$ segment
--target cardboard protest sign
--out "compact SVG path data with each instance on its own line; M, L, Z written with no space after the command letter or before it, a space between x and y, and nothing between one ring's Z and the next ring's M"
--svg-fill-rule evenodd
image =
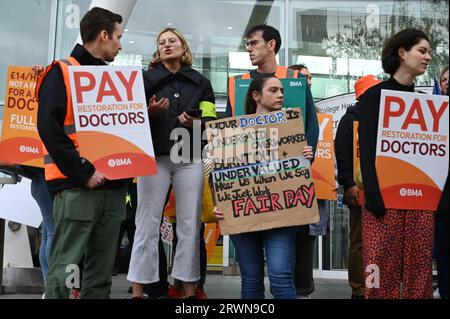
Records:
M303 115L302 118L304 123L306 123L306 114L305 110L306 106L306 78L283 78L278 80L280 80L283 86L284 103L283 106L285 108L300 108ZM239 79L235 81L235 105L234 116L240 116L245 114L245 99L249 86L253 79Z
M35 97L36 82L37 78L31 67L17 66L9 66L5 99L0 147L0 161L16 164L21 164L38 167L44 167L42 144L37 129L37 114L38 104Z
M156 167L143 84L142 71L137 67L74 66L70 66L69 70L75 123L80 146L80 155L90 160L98 170L111 179L115 179L156 174Z
M334 144L333 137L333 119L332 115L318 113L319 129L320 129L318 141L315 155L315 159L312 166L312 174L314 179L317 199L336 200L336 191L335 172L334 174L335 166Z
M396 209L433 210L437 208L448 173L449 157L449 108L449 96L430 95L397 91L383 90L381 94L376 156L376 169L380 190L386 207Z
M316 199L315 189L310 168L310 162L303 157L303 148L306 144L306 139L299 109L287 109L269 113L257 114L207 122L207 132L211 158L213 162L212 181L216 203L219 210L224 213L224 219L219 221L222 233L227 235L282 227L315 223L319 221Z

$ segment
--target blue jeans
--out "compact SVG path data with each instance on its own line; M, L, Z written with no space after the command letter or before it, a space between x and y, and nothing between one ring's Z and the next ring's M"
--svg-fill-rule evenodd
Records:
M55 227L53 215L53 203L51 195L48 190L44 175L43 173L38 173L33 178L31 184L31 193L38 205L43 216L42 233L42 240L39 253L39 260L44 279L45 280L47 279L48 267L50 259L51 248Z
M264 250L265 252L270 284L270 291L275 299L296 299L296 291L294 281L295 238L298 227L288 227L233 235L229 236L235 246L241 273L241 299L264 299Z

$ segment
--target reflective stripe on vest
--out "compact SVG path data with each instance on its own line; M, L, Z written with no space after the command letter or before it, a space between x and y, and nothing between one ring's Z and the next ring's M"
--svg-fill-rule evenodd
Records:
M38 99L40 88L45 77L52 68L59 65L63 76L66 92L67 99L66 110L66 115L64 121L64 132L73 142L77 151L79 150L73 111L72 100L68 67L72 65L79 66L80 64L74 57L69 57L59 61L53 61L46 69L38 81L36 88L36 96ZM52 159L45 147L43 147L45 171L45 177L47 181L67 178L58 168Z
M229 99L231 107L231 112L232 116L234 116L235 104L235 81L238 79L251 79L251 73L245 73L245 74L234 76L229 78L228 85ZM290 69L288 67L282 66L277 66L275 74L276 77L280 79L287 78L297 78L299 75L299 71Z

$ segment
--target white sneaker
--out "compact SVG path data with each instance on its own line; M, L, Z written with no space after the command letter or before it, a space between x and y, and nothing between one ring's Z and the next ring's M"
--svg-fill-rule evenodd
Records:
M45 299L45 292L44 292L41 298L41 299Z
M311 296L312 295L297 295L297 299L312 299Z

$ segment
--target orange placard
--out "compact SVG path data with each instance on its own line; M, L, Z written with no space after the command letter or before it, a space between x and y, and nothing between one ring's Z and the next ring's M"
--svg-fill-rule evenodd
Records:
M20 164L38 167L44 167L43 156L42 143L37 131L37 114L38 104L35 98L35 91L37 78L31 67L17 66L8 66L8 72L3 119L2 132L0 144L0 161L16 164Z
M335 176L334 171L335 161L333 137L333 116L330 114L323 114L317 113L318 116L320 132L314 162L312 166L312 173L316 189L316 194L318 199L331 200L336 200L335 181Z

